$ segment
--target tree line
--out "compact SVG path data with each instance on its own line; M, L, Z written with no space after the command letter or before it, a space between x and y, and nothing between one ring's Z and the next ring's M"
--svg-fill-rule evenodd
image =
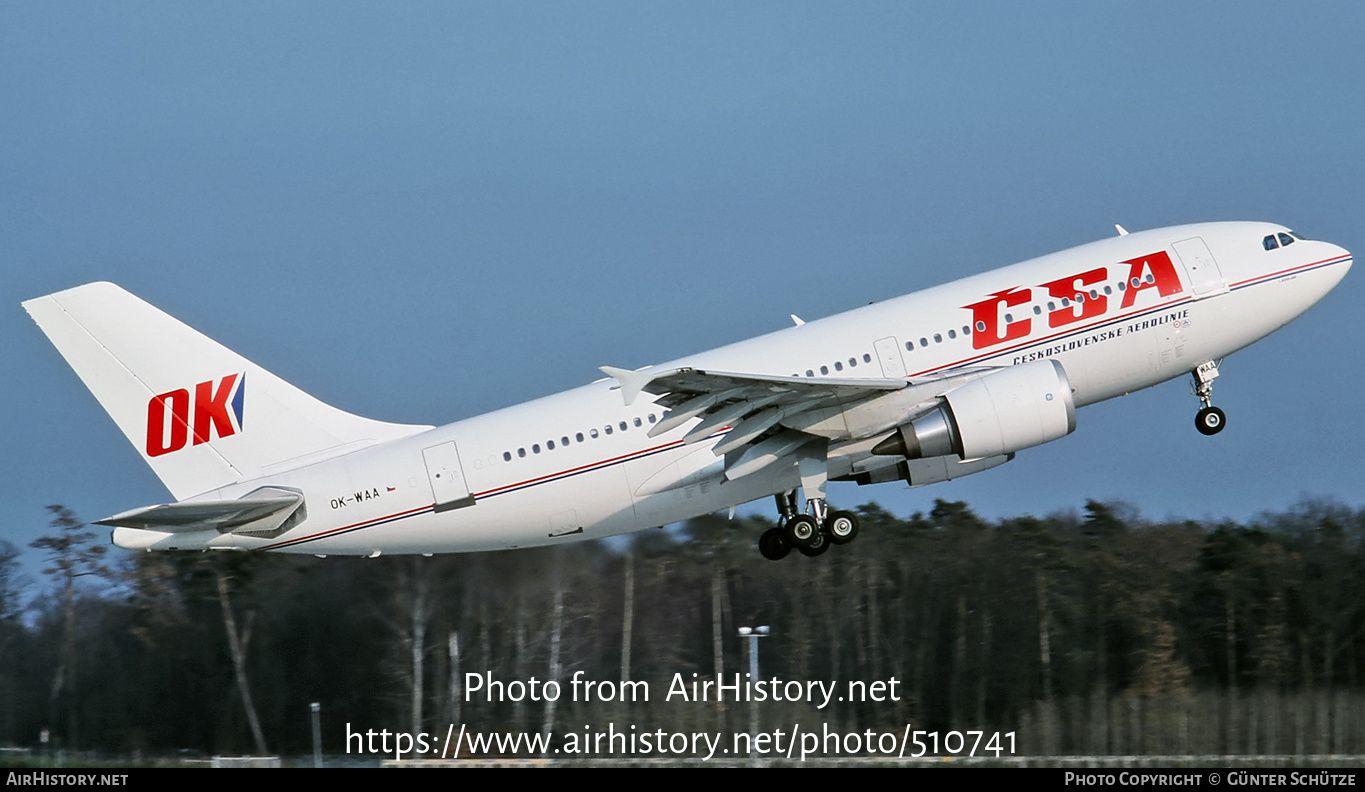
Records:
M986 520L960 502L936 501L931 511L898 518L873 504L860 507L861 537L818 558L761 559L754 542L771 524L763 518L711 516L613 541L494 553L426 557L333 558L233 552L105 554L99 537L66 509L52 506L52 533L32 545L47 560L43 580L22 582L17 548L0 545L0 746L36 747L45 729L51 746L116 755L311 752L310 703L321 705L324 752L342 753L349 728L445 734L446 726L562 734L609 723L645 730L745 732L753 715L747 703L663 700L675 683L747 674L750 660L737 628L768 626L759 646L760 678L883 685L881 700L767 701L758 709L762 729L821 724L840 732L924 730L1014 732L1019 753L1365 753L1365 510L1311 501L1248 523L1151 522L1126 505L1088 501L1080 512ZM505 683L558 681L565 695L493 699L464 690L468 672ZM627 680L647 683L650 702L605 697ZM573 701L567 685L574 675L601 684L593 701Z

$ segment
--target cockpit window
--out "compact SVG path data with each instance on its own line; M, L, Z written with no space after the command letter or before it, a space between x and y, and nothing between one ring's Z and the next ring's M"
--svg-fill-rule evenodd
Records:
M1295 241L1293 237L1288 234L1284 233L1279 233L1278 238L1281 246L1287 246L1291 244Z
M1277 249L1279 245L1274 234L1264 236L1263 243L1264 248L1266 251Z

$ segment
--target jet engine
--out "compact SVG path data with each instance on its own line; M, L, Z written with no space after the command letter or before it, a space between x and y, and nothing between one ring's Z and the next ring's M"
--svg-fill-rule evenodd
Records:
M899 426L894 433L873 448L875 454L902 456L911 459L929 458L956 454L965 460L985 458L1009 454L1063 437L1075 429L1075 406L1072 390L1063 366L1055 360L1043 360L1004 368L973 380L943 394L937 407L906 424Z

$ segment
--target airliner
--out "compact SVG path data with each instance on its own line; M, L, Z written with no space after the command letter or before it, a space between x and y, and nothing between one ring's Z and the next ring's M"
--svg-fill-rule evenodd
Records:
M1223 430L1227 417L1211 400L1222 359L1290 322L1326 295L1347 274L1353 259L1345 249L1268 223L1218 222L1129 233L1119 225L1109 238L819 320L809 321L703 353L635 370L604 366L605 378L575 389L439 427L379 422L330 407L110 282L93 283L26 301L25 308L176 499L100 519L120 547L139 550L233 549L346 555L425 554L519 548L593 539L655 527L771 497L779 518L756 542L763 557L777 561L795 550L812 557L857 538L858 516L827 504L827 482L932 484L984 471L1075 430L1077 408L1187 375L1200 402L1195 427L1208 436Z

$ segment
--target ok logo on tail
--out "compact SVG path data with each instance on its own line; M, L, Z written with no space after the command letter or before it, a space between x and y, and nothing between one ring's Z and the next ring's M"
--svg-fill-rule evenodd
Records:
M147 410L147 430L145 451L149 457L156 457L182 449L193 437L193 446L209 442L214 434L221 439L242 431L244 396L244 373L232 373L217 381L209 380L195 385L192 406L190 391L183 388L156 395L149 400Z

